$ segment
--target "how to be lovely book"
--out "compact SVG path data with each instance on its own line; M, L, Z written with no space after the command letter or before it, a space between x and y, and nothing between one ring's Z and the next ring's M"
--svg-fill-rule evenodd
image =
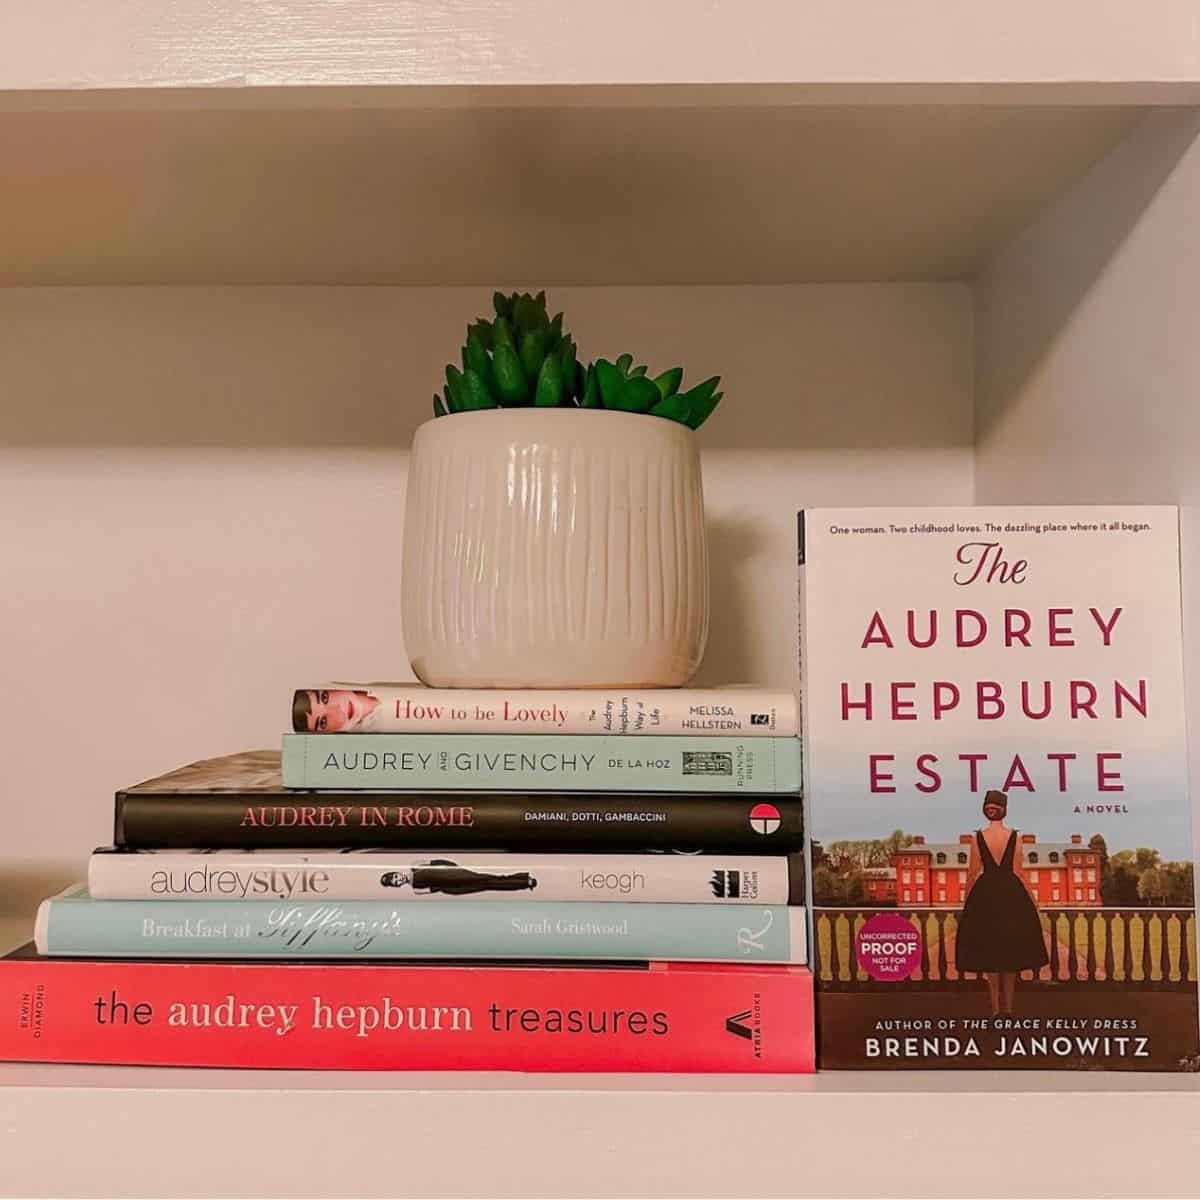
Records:
M1178 515L1172 507L1096 507L808 510L800 518L803 725L813 861L813 968L818 990L819 1062L827 1068L1044 1068L1198 1070L1197 959L1182 663Z

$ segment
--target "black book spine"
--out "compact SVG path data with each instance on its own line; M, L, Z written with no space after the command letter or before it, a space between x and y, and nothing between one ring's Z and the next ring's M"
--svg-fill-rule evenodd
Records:
M798 851L804 843L800 798L696 795L573 795L497 793L377 794L321 792L284 796L117 793L114 844L131 848L181 849L186 848L240 849L437 848L566 851L704 850L778 855Z

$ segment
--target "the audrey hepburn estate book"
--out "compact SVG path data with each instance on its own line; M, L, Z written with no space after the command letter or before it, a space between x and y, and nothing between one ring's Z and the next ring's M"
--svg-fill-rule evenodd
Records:
M464 734L377 734L369 738L354 734L284 734L281 771L285 788L326 788L575 790L798 793L801 786L800 742L797 738L755 738L648 736L632 739L620 735Z
M797 697L791 692L747 686L702 689L670 688L621 691L577 689L555 690L496 690L436 689L413 683L331 683L294 691L291 727L299 733L511 733L639 736L654 735L750 737L796 737L799 731Z
M501 900L424 904L378 900L205 900L186 904L173 900L97 900L78 886L40 904L34 937L38 952L52 957L318 959L517 959L708 961L806 963L806 912L801 906L612 903L517 903Z
M128 851L104 849L94 852L89 863L87 890L95 899L196 901L209 899L283 901L290 899L452 901L473 900L653 903L804 904L802 855L761 857L727 855L544 853L478 853L366 851L246 851L158 850Z
M0 1059L22 1061L260 1068L393 1070L485 1070L535 1072L645 1072L800 1073L814 1070L811 973L804 967L646 963L621 965L429 965L104 961L39 958L24 950L0 959Z
M294 791L282 788L279 751L247 752L196 762L116 793L114 844L126 848L335 849L581 851L717 851L772 855L794 853L803 847L802 805L797 796L674 793L408 792L357 790Z
M801 666L812 845L813 949L822 1065L831 1068L1051 1068L1197 1071L1197 956L1182 665L1178 516L1174 507L1028 507L811 510L801 514Z

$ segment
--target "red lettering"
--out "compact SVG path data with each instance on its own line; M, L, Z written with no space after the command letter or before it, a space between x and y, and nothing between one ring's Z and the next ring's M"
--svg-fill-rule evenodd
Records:
M1097 753L1097 790L1103 792L1120 792L1125 790L1120 772L1108 770L1106 765L1109 760L1121 761L1122 753Z
M877 610L872 617L860 648L866 648L873 644L880 644L890 648L895 648L880 614Z
M869 759L870 791L874 793L896 793L893 773L879 769L881 764L894 762L895 756L891 754L870 754Z
M1072 610L1068 608L1052 608L1048 611L1049 621L1049 645L1053 647L1066 646L1075 646L1076 642L1072 636L1072 626L1060 623L1059 618L1072 616Z

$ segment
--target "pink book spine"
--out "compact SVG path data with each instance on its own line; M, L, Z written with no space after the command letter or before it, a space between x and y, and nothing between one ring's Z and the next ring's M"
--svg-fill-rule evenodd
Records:
M314 1069L495 1070L549 1072L701 1072L802 1073L814 1070L812 978L807 968L655 964L639 969L522 967L388 966L68 961L13 957L0 962L0 1056L2 1060L147 1065Z
M497 690L439 690L417 684L335 683L297 690L293 695L292 731L304 733L502 733L764 737L795 737L799 732L797 696L785 690L744 687L703 689Z

